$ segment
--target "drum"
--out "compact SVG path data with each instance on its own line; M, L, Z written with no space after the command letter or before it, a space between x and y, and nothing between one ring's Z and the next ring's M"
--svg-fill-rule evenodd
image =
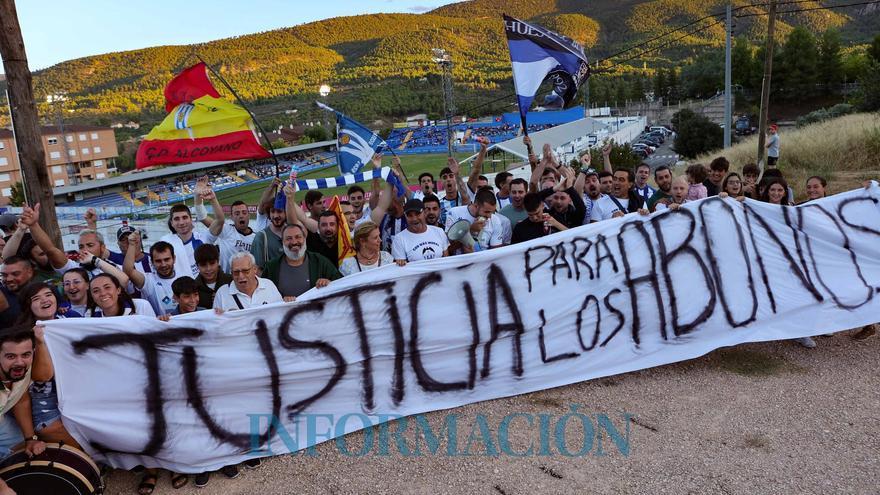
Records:
M103 493L103 486L99 469L87 454L71 446L54 443L47 445L46 450L40 455L29 458L23 449L15 452L0 464L0 477L19 495L90 495Z

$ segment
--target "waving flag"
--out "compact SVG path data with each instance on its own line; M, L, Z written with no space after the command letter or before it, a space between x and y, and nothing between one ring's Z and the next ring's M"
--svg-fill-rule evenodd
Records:
M337 231L337 240L338 262L340 265L344 259L356 255L349 227L345 216L342 210L339 198L335 194L329 208L336 215L338 228Z
M238 105L223 99L208 80L205 63L199 63L183 71L168 83L165 90L166 108L170 113L158 126L154 127L137 149L136 165L138 169L152 166L221 160L257 159L271 157L271 153L261 146L253 128L253 123L248 112Z
M544 101L547 106L562 108L574 98L580 85L590 76L590 69L582 46L573 40L538 26L505 15L504 20L513 73L514 83L524 129L526 115L541 84L548 79L553 83L553 90Z
M380 152L387 147L387 143L378 135L358 122L320 102L316 102L320 108L335 113L337 120L337 162L341 174L357 174L370 161L376 152Z

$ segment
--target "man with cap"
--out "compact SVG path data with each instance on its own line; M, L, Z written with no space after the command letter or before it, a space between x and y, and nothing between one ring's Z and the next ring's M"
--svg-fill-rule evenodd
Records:
M409 199L403 208L407 223L407 229L395 235L392 244L392 256L398 265L402 266L409 262L438 258L447 256L449 243L444 229L427 224L423 202L417 199Z
M129 245L129 235L138 229L126 224L119 228L116 233L117 242L120 252L110 251L107 259L119 266L123 265L125 260L125 256L128 251ZM144 252L140 243L138 243L135 258L135 263L134 268L143 274L151 273L152 269L149 255Z
M767 167L775 167L779 158L780 144L778 133L778 126L774 124L769 126L768 133L769 135L765 147L768 155L767 162Z

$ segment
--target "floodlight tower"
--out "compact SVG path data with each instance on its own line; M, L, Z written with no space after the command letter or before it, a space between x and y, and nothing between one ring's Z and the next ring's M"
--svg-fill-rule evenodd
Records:
M444 110L446 122L447 134L448 156L452 157L453 151L453 131L451 123L455 109L453 95L452 68L453 64L450 56L444 49L434 48L432 51L432 61L436 63L441 70L442 76L443 98Z

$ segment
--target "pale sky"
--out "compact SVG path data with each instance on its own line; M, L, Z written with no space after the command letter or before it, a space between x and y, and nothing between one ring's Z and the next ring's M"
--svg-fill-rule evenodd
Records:
M39 70L66 60L104 53L164 45L196 43L281 28L333 17L383 12L420 13L456 0L331 0L327 1L299 0L250 0L246 1L202 0L154 0L147 2L131 2L115 0L17 0L16 5L31 70Z

